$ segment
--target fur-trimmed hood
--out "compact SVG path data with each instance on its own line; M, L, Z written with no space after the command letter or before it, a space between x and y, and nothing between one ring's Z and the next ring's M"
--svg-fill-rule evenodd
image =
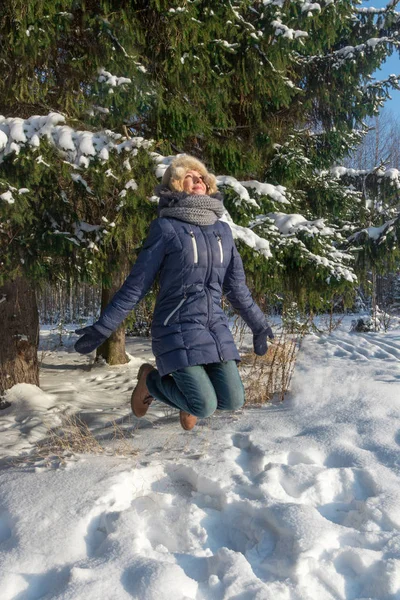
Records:
M183 192L183 181L187 172L190 170L198 171L203 177L207 188L207 192L210 196L217 192L217 184L215 176L213 174L209 173L205 165L198 159L189 155L184 154L176 156L164 173L162 180L162 185L168 188L179 192Z

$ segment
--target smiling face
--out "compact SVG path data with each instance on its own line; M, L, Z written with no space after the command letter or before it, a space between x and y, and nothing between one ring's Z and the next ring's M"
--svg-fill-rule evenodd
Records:
M183 181L183 190L189 194L196 195L205 195L207 192L207 187L204 181L204 177L196 170L189 170L186 174Z

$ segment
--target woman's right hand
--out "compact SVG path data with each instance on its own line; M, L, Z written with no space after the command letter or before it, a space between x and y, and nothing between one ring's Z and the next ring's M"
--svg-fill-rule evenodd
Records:
M75 333L82 336L78 340L75 344L74 347L76 351L82 354L88 354L94 350L102 344L108 337L98 331L94 325L75 330Z

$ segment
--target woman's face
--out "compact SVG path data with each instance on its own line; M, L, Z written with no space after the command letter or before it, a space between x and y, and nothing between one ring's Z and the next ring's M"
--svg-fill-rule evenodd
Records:
M183 190L189 194L196 195L205 195L207 191L206 185L204 181L204 177L196 170L189 170L186 174L183 183Z

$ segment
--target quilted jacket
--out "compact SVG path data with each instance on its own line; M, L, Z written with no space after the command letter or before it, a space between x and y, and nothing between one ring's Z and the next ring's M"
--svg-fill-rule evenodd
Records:
M156 300L152 324L152 348L160 375L165 375L184 367L230 360L241 360L229 327L227 316L221 306L222 292L256 335L268 326L264 315L253 299L245 281L245 275L241 258L236 248L229 225L218 219L214 225L198 226L173 218L159 217L151 223L149 234L135 264L122 287L115 295L95 325L98 330L109 333L116 329L150 288L158 272L160 276L160 290Z

